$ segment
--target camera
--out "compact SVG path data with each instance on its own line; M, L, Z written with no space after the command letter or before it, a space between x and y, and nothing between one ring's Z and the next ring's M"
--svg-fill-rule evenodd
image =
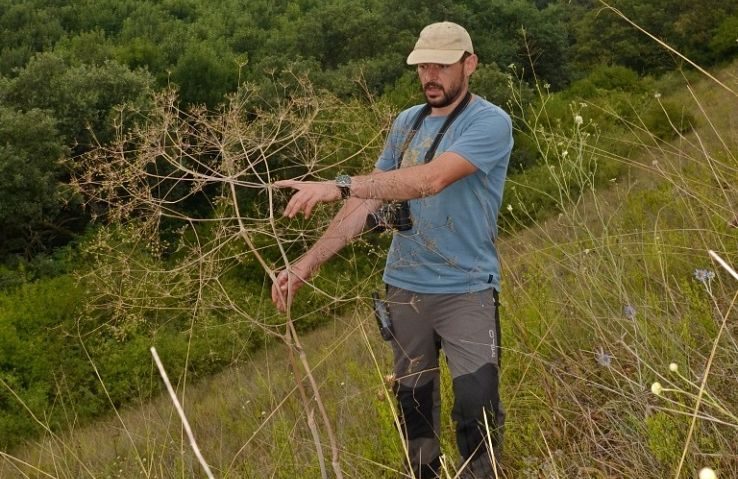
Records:
M410 213L409 203L406 201L393 202L382 205L377 211L369 214L366 221L366 228L371 231L380 232L389 230L406 231L411 229L413 225Z
M394 336L394 331L390 316L390 314L386 304L379 296L378 292L373 292L372 295L373 308L381 337L386 341L392 340Z

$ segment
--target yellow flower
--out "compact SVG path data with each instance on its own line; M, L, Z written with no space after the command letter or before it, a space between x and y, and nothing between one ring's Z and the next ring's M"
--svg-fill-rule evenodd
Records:
M651 392L657 396L661 394L663 390L663 389L662 385L658 382L654 382L651 386Z

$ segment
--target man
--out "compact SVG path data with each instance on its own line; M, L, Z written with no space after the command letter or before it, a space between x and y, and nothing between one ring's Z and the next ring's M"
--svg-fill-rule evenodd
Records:
M440 348L444 351L453 379L455 401L452 414L457 426L457 444L465 462L464 477L479 478L494 477L494 464L499 456L504 415L499 398L500 335L497 294L500 284L499 263L495 247L498 215L512 143L512 129L509 115L480 97L467 95L469 79L479 63L468 34L461 26L446 21L424 27L406 63L416 66L428 106L418 105L402 112L395 121L382 154L372 174L321 182L279 181L274 186L296 189L283 214L291 218L300 212L309 216L317 202L346 201L321 237L304 256L278 275L272 289L272 298L279 309L286 310L298 288L316 274L318 268L364 229L367 215L377 210L384 201L409 201L412 226L408 231L395 231L384 274L393 329L396 392L411 464L416 478L436 477L440 468L440 405L438 360ZM448 128L438 142L435 156L426 159L426 154L442 127Z

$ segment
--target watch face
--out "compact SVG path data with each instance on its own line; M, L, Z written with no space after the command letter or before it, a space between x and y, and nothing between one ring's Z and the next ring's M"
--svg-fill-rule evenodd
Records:
M340 175L336 177L336 184L340 187L350 187L351 183L351 177L347 175Z

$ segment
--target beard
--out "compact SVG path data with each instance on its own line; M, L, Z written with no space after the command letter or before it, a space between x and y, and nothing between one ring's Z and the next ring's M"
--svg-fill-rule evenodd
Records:
M443 108L448 106L458 99L461 93L462 87L461 82L450 86L448 90L444 89L443 86L435 82L428 82L423 86L424 95L428 104L435 108ZM429 97L428 88L436 88L441 92L441 96L434 98Z

